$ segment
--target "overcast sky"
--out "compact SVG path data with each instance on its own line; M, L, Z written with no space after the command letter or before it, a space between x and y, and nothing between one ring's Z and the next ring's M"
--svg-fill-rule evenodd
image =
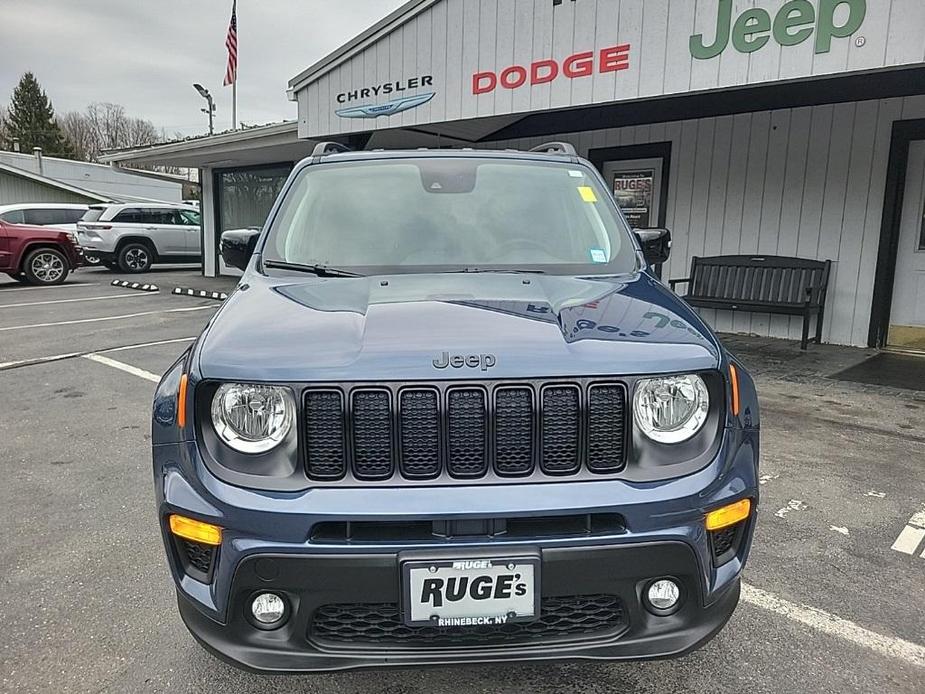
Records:
M59 112L82 110L92 101L121 103L130 115L146 118L169 133L198 134L207 128L206 115L198 111L205 103L190 85L198 81L212 92L217 106L216 131L231 126L231 87L222 87L226 61L225 38L230 17L232 0L0 0L0 104L5 105L22 73L31 69ZM296 105L286 99L285 90L289 79L399 6L405 0L237 0L239 57L238 120L254 125L296 117Z

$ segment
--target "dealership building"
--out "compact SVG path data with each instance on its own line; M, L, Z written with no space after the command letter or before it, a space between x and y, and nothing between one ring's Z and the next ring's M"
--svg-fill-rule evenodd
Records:
M669 227L675 240L664 278L687 277L692 257L741 254L794 256L832 261L823 341L850 345L925 349L925 1L909 0L413 0L288 82L289 96L299 107L296 121L111 154L116 164L158 163L200 168L203 187L205 274L226 272L216 250L221 231L262 224L290 169L321 140L335 140L357 149L437 147L529 148L547 141L568 141L600 170L634 227ZM705 310L701 314L717 330L799 339L802 319L767 314Z

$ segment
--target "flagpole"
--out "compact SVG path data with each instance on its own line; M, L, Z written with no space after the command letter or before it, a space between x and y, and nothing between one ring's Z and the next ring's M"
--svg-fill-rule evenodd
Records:
M237 80L238 76L237 72L239 61L236 56L235 65L235 78L232 87L232 130L235 131L238 129L237 112ZM236 54L239 46L237 35L237 20L236 23L235 32ZM237 0L233 0L233 12L236 19L236 8Z

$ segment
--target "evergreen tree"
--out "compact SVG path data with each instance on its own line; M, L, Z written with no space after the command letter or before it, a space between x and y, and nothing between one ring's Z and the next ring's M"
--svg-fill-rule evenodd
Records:
M15 138L19 139L21 151L31 153L34 147L41 147L45 155L73 158L73 149L63 133L55 117L52 104L32 73L26 71L13 91L6 120L6 137L10 142Z

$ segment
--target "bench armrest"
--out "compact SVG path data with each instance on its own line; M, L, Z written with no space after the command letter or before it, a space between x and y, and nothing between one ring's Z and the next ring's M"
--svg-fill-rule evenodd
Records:
M690 282L692 278L683 278L679 279L669 279L669 287L673 292L678 284L685 284Z
M826 293L826 286L824 285L813 287L808 287L806 290L806 300L805 304L808 306L820 306L824 304L824 300Z

